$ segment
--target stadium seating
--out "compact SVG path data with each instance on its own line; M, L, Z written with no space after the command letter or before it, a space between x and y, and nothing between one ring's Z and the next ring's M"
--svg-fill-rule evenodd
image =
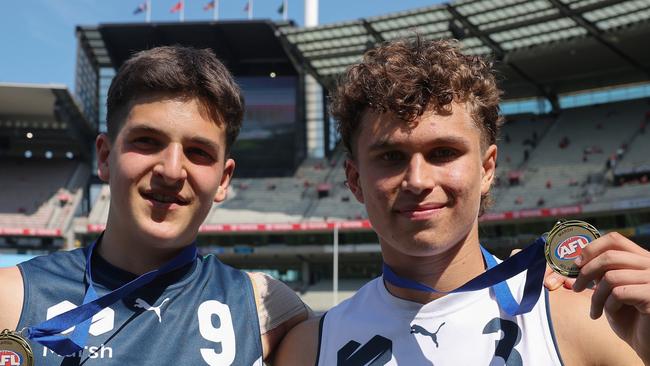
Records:
M86 184L90 173L89 167L85 164L73 160L55 159L50 160L30 159L1 159L0 164L0 169L3 173L2 186L0 193L0 228L7 230L28 230L33 233L41 233L45 235L66 236L73 237L72 228L72 222L75 215L79 213L83 195L83 188Z
M595 189L588 189L592 181L602 181L607 169L607 160L634 137L648 107L644 100L638 100L570 109L565 110L548 128L538 143L535 149L531 149L527 160L515 166L504 164L499 157L499 185L493 193L496 202L491 211L499 212L542 207L555 207L594 202L604 191L603 183L597 184ZM517 184L510 184L504 175L503 165L511 169L517 169L519 176ZM508 124L503 128L502 136L508 134L520 136L512 131L517 125ZM507 147L513 143L506 144L502 141L499 145ZM510 150L510 154L518 154Z

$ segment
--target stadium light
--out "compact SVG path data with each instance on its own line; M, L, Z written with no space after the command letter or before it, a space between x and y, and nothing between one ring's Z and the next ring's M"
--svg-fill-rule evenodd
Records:
M71 151L67 151L65 154L66 158L71 159L75 158L74 157L74 155Z
M26 134L26 138L28 139L32 139L34 135L33 134L32 132L27 132Z
M48 159L52 159L53 155L53 153L52 152L48 150L48 151L45 152L45 158Z
M24 153L24 157L29 159L30 158L32 157L32 153L31 150L26 150Z
M277 76L275 72L270 72L269 76L272 78L275 78Z

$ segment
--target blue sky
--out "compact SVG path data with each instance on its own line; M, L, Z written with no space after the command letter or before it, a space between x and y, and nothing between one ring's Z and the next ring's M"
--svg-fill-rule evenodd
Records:
M74 83L74 76L76 41L74 30L77 25L92 25L103 23L143 22L145 14L133 15L133 11L145 0L3 0L0 14L0 82L65 84L72 92ZM319 13L320 23L324 24L384 14L397 11L428 6L442 2L439 0L320 0ZM246 19L247 15L243 10L247 0L221 0L220 19ZM178 0L152 0L152 21L178 21L178 14L170 14L169 10ZM254 0L254 18L280 19L280 15L276 12L282 0ZM205 12L202 8L210 0L185 0L185 20L190 21L210 20L211 12ZM304 16L303 0L288 0L289 18L302 25Z

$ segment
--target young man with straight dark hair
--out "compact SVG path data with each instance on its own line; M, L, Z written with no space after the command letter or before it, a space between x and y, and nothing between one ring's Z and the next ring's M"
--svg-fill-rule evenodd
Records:
M241 127L244 102L239 88L226 68L211 51L174 46L157 48L137 53L120 68L109 88L107 106L107 134L101 134L96 141L99 177L110 185L111 197L106 229L93 245L87 248L38 257L14 267L0 269L0 329L19 330L0 335L0 349L11 362L30 357L21 353L18 336L29 339L37 365L261 365L288 329L307 317L308 309L288 287L264 275L245 273L222 264L215 256L198 256L194 243L200 226L213 205L226 199L227 189L236 166L228 153Z

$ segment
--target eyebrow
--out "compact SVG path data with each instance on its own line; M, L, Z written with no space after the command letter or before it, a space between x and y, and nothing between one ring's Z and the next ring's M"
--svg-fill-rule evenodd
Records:
M406 142L402 142L392 141L388 138L384 138L372 144L368 148L370 152L388 150L405 146L409 146L410 144ZM467 145L468 142L465 138L453 136L442 137L436 138L430 142L430 144L437 145Z
M211 150L215 153L219 153L220 149L220 145L212 140L199 135L194 135L196 136L191 136L188 140L191 142L202 145ZM163 131L152 126L141 124L130 127L127 132L130 134L145 133L149 133L159 135L166 135Z

